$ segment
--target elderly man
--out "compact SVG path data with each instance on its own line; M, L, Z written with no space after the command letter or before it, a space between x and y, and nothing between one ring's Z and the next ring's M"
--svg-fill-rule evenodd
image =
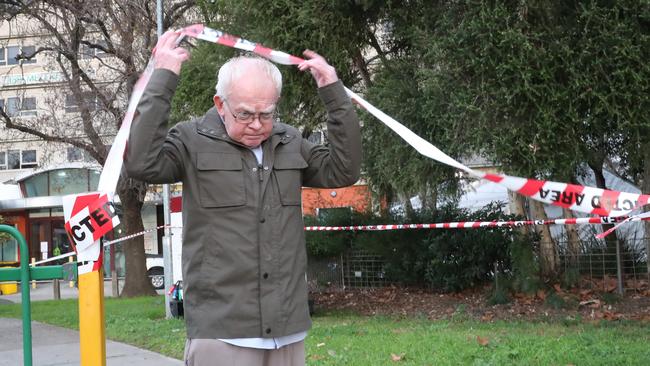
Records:
M154 56L155 70L138 107L131 131L125 166L130 177L154 183L183 182L183 265L185 317L187 326L186 365L304 365L304 339L311 324L308 310L305 274L307 262L301 208L301 186L338 187L354 184L359 178L361 155L360 127L354 108L333 68L322 57L311 51L305 51L306 60L297 67L303 71L309 70L317 83L318 91L327 111L329 147L312 144L303 138L297 129L277 121L276 109L282 86L281 74L275 65L264 59L255 57L238 57L230 60L219 69L214 105L203 117L167 128L170 102L176 87L182 64L190 56L186 50L175 45L178 33L168 32L159 39Z

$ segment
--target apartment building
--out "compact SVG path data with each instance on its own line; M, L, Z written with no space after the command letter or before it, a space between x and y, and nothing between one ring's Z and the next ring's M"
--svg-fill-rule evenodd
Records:
M32 134L8 127L5 118L0 118L0 214L6 223L16 226L26 238L29 246L29 257L39 259L68 252L72 250L65 232L61 199L63 195L96 190L102 167L85 150L67 143L48 141ZM74 96L66 79L70 77L70 73L62 62L54 57L52 52L37 53L34 57L26 58L42 47L52 47L52 37L36 22L21 17L0 21L0 107L14 124L52 136L70 138L88 142L89 138L85 135L80 108L85 108L92 116L94 129L98 132L101 143L109 147L117 131L100 103L96 94L82 89L82 103ZM110 56L99 49L82 45L79 51L79 64L85 72L101 90L114 90L116 84ZM10 240L0 244L0 262L16 262L20 256L15 241ZM146 224L156 223L156 208L152 205L144 210ZM148 237L149 251L157 252L158 241L154 233ZM101 39L97 38L92 41L102 43ZM118 98L113 98L113 103L117 103Z

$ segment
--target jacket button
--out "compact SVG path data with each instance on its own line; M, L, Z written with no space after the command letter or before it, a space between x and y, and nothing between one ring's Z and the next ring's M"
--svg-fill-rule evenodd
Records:
M268 273L264 273L263 276L264 279L267 279L269 277Z
M261 218L260 218L259 222L262 223L266 222L265 221L265 218L263 217Z
M271 329L269 328L268 328L265 330L266 334L270 334L271 333Z

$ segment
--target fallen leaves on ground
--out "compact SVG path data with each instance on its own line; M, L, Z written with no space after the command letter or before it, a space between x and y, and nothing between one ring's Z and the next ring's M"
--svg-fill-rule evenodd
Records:
M487 286L454 294L438 293L431 290L391 286L383 288L363 289L348 289L344 291L331 288L326 292L315 292L310 295L315 299L316 312L327 310L346 310L365 315L422 316L432 319L451 319L460 314L464 317L486 322L501 320L542 320L571 318L590 320L614 320L624 319L650 322L650 289L631 293L615 304L605 305L601 297L605 291L611 288L612 280L615 287L616 281L613 277L600 280L585 280L577 287L570 289L562 289L562 298L570 297L574 305L567 308L554 308L545 303L548 298L548 291L542 289L532 294L512 293L512 302L501 305L487 305L487 300L492 293L492 286ZM399 335L403 331L396 328L393 333ZM646 282L636 281L642 286L647 286ZM551 285L551 291L557 291L556 287Z
M477 335L476 338L477 341L479 345L485 347L489 345L489 340L486 336L485 338Z
M314 361L321 360L325 359L325 357L321 355L317 354L311 354L313 355L309 356L309 359Z

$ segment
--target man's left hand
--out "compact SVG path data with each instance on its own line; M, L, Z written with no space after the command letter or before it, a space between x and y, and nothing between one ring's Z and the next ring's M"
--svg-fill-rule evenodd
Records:
M324 58L315 52L310 50L305 50L303 53L308 59L298 65L298 68L302 71L309 70L316 82L318 87L323 87L338 81L338 77L334 68L330 65L327 62Z

